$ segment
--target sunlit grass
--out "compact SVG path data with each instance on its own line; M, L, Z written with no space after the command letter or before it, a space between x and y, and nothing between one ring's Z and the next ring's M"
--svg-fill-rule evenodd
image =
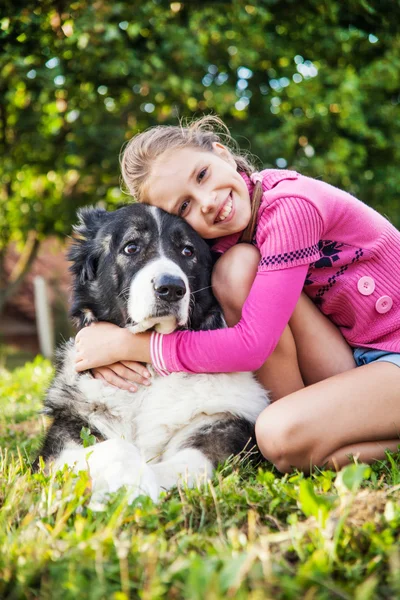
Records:
M309 478L299 473L288 476L278 475L267 463L256 469L245 460L233 459L219 468L213 480L198 490L182 486L163 495L158 506L143 496L129 506L124 491L113 496L104 512L94 512L89 508L90 480L84 471L77 476L68 472L32 474L29 466L43 423L38 413L45 388L52 374L51 364L39 359L12 373L1 372L0 393L1 452L0 457L0 598L98 599L157 598L211 599L234 598L255 600L267 598L332 598L359 599L400 597L400 454L392 455L372 468L355 464L340 473L317 471Z

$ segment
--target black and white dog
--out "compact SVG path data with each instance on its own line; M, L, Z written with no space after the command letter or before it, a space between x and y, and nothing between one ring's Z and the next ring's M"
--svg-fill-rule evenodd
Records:
M156 500L160 491L176 485L180 476L184 476L189 485L194 485L199 479L211 476L214 467L220 462L254 444L254 424L258 415L268 404L267 394L250 373L218 374L198 374L174 373L166 377L153 374L151 387L141 386L135 394L121 390L92 377L91 373L76 374L74 367L75 348L72 340L61 349L58 372L45 400L45 412L53 418L40 453L46 462L54 459L58 467L68 464L79 470L88 468L92 479L92 500L97 501L124 485L129 486L130 500L144 492ZM90 207L80 212L80 223L75 229L77 237L69 253L74 278L72 315L80 327L95 321L107 321L129 329L134 333L152 328L165 334L181 327L195 330L216 329L224 326L222 312L211 291L210 280L212 257L208 246L186 222L159 209L139 204L133 204L112 212ZM90 428L98 443L87 448L82 446L81 431L83 427Z

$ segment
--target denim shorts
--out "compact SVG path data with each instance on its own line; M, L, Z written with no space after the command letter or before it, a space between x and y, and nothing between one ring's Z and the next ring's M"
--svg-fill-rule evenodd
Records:
M394 364L400 367L400 353L394 353L386 351L379 350L366 348L355 348L353 352L354 359L357 366L361 366L367 364L375 362L389 362Z

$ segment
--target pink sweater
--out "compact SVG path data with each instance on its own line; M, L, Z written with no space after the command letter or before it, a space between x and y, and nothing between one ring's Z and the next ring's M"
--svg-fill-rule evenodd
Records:
M235 327L216 331L194 332L184 331L166 335L152 333L151 352L154 368L164 375L174 371L209 372L251 371L258 369L273 351L294 309L302 290L308 295L325 315L338 327L350 345L400 352L400 232L378 213L347 193L325 183L302 176L293 171L267 170L251 175L251 180L243 174L251 195L255 180L261 180L264 191L259 211L256 230L253 242L262 253L257 275L242 312L242 319ZM220 239L214 248L223 253L238 241L240 233Z

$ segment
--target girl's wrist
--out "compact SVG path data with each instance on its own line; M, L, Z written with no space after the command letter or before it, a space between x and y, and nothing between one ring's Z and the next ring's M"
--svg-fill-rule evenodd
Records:
M124 343L124 350L126 350L126 356L125 360L132 360L140 362L151 363L150 342L151 332L146 332L138 334L133 334L127 330L126 330L129 335L127 341L126 346Z

